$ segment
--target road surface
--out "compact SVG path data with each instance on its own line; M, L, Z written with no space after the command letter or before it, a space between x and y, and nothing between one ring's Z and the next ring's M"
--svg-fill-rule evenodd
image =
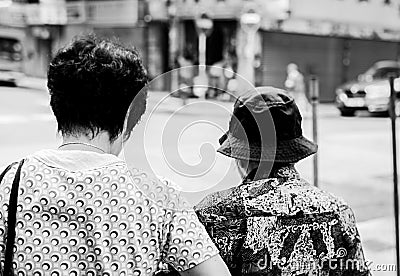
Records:
M152 169L154 173L165 176L182 186L189 201L194 204L209 192L226 188L240 183L231 159L213 153L218 145L218 138L227 127L232 103L223 103L212 101L190 100L188 105L183 108L179 99L170 98L164 101L162 92L154 92L150 94L148 112L134 133L132 139L124 153L127 161L135 166ZM393 258L392 223L393 209L392 205L391 156L390 119L381 117L372 117L364 113L354 118L342 118L332 105L321 105L319 109L319 142L320 186L325 189L345 199L354 210L358 221L368 223L369 230L365 230L370 242L367 246L367 257L381 259L380 251ZM5 165L35 151L45 148L56 148L60 143L60 137L57 133L57 126L48 104L49 98L46 91L40 89L16 88L0 86L0 167ZM312 159L308 158L299 164L298 168L305 179L312 180ZM307 117L304 121L304 135L311 138L311 120ZM386 230L391 235L387 235L378 224L387 221ZM379 221L374 225L369 222ZM151 111L157 106L155 112Z

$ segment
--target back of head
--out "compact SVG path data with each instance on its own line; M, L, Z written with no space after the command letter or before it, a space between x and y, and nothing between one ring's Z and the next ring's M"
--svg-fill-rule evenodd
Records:
M142 88L147 84L147 73L136 49L123 46L117 42L98 38L92 35L75 38L70 44L59 50L49 66L48 77L48 86L51 98L50 104L58 123L58 130L64 135L84 134L93 136L102 131L108 132L111 141L117 138L122 132L128 109L134 99L136 103L132 113L131 109L130 119L132 120L129 124L133 127L139 120L146 108L146 93Z
M263 161L275 163L295 163L313 154L317 151L317 145L304 137L302 131L302 118L299 110L294 100L283 90L272 87L258 87L244 94L237 99L227 133L222 136L219 141L221 146L217 151L232 158L258 162Z
M297 64L293 63L291 63L287 65L287 71L289 72L298 71L298 67Z

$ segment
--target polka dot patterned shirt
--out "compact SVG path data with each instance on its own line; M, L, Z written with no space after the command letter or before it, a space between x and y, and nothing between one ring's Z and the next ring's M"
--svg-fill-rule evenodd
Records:
M16 275L88 275L152 275L167 263L180 272L193 267L215 255L218 251L194 212L172 186L137 169L128 169L124 161L112 155L83 151L44 150L34 154L27 158L22 170L19 192L15 246L14 265ZM0 186L0 239L1 261L4 266L5 236L9 195L17 164L6 175Z

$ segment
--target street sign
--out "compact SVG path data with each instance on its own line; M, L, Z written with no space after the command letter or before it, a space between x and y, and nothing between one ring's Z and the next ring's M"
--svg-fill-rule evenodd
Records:
M253 10L252 9L241 15L240 22L241 25L244 31L249 32L254 32L254 33L259 29L261 21L261 16Z
M213 20L205 13L201 13L200 16L195 19L195 23L197 28L199 32L203 32L207 35L209 35L213 27Z
M258 25L260 22L261 18L259 14L252 12L254 13L246 13L241 16L241 22L242 24L251 25Z

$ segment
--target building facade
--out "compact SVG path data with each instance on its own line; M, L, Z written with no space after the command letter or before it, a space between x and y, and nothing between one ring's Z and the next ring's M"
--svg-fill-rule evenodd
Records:
M117 38L123 43L137 47L145 58L147 57L147 30L143 17L145 6L143 1L136 0L76 1L54 0L15 0L9 5L0 7L0 36L13 36L17 34L22 43L24 50L24 73L34 76L44 77L49 63L56 50L79 34L95 33L103 37Z
M262 28L263 44L263 54L261 70L262 82L266 84L278 85L283 83L285 76L285 66L291 62L298 64L301 71L307 76L314 74L320 78L320 92L322 101L333 101L335 97L334 89L340 84L349 80L356 79L359 74L363 73L374 63L380 60L400 60L400 1L396 0L344 0L290 0L288 4L289 17L278 24L265 20Z
M289 63L296 63L305 76L316 75L320 78L321 101L328 102L333 101L335 96L335 87L365 71L375 62L381 60L398 60L400 53L400 0L394 0L246 0L171 0L168 5L174 5L174 17L178 18L179 39L178 48L170 52L179 54L186 52L196 65L198 57L198 38L194 22L200 13L206 13L214 20L214 29L207 39L207 65L222 64L228 60L233 61L235 72L247 72L253 68L255 85L268 85L283 87L286 76L286 68ZM259 29L252 41L254 58L249 60L253 63L248 65L249 59L245 57L249 38L244 33L240 23L241 17L249 9L255 10L261 17Z
M206 38L205 63L209 65L226 66L258 85L268 85L283 87L286 76L286 66L290 63L296 63L303 74L307 77L314 74L320 78L321 101L333 101L335 96L334 89L340 84L356 77L375 62L381 60L398 60L400 53L400 0L0 0L0 36L17 36L22 42L24 49L23 71L28 75L45 76L48 64L55 50L78 34L93 32L101 36L116 37L124 43L137 47L141 53L152 78L179 66L199 63L199 30L195 23L201 14L207 14L214 25ZM241 22L242 15L250 11L261 16L255 34L249 35ZM174 88L171 79L156 82L154 89L170 90ZM1 5L2 1L12 5Z

